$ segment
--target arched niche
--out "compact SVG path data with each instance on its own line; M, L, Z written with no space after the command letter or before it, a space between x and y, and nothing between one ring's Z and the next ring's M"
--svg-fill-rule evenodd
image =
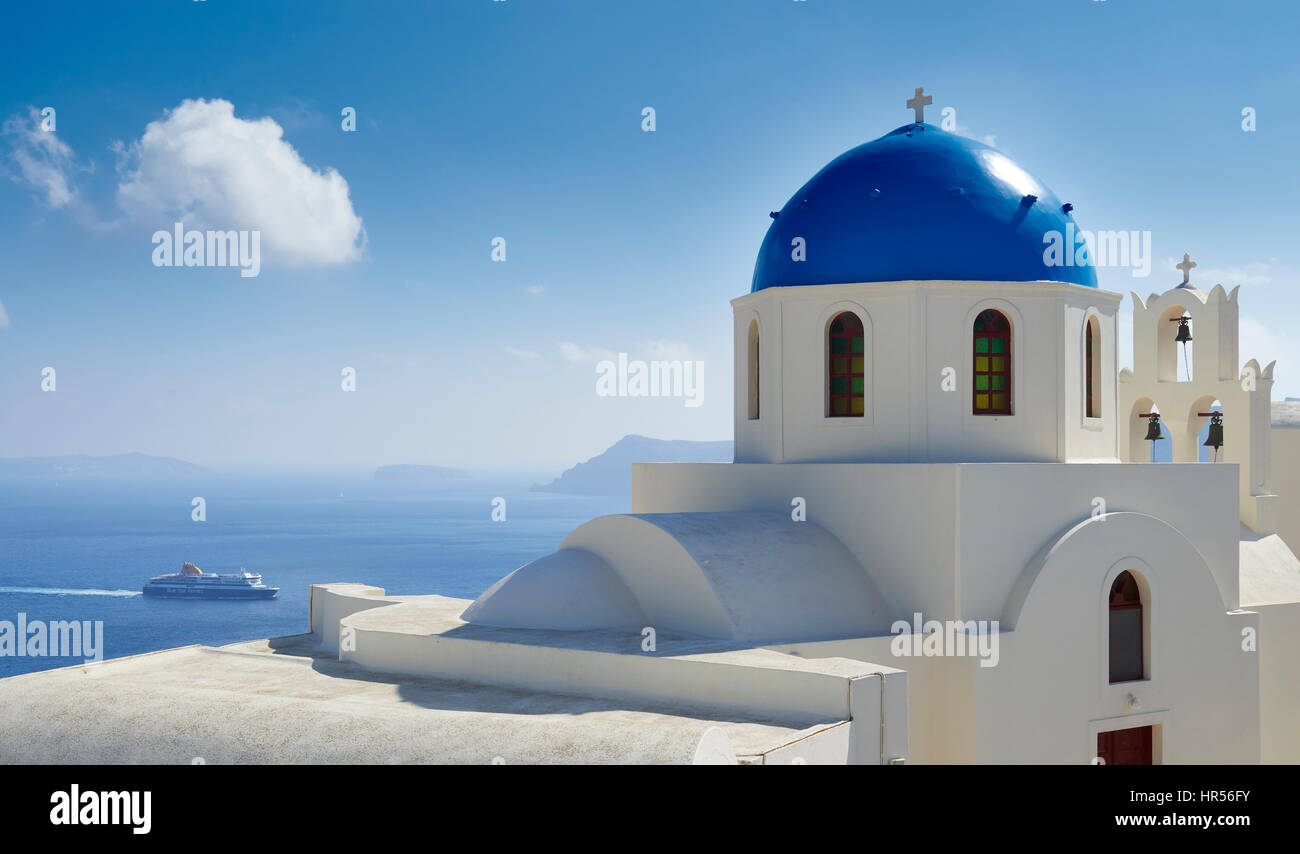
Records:
M1185 315L1191 316L1184 305L1174 305L1167 308L1160 315L1157 321L1156 337L1157 347L1157 380L1163 382L1173 382L1186 381L1195 377L1192 370L1193 342L1181 344L1176 341L1178 326L1174 321ZM1189 326L1194 335L1194 321L1189 321ZM1179 356L1179 352L1185 349L1185 360ZM1180 361L1185 363L1180 367Z

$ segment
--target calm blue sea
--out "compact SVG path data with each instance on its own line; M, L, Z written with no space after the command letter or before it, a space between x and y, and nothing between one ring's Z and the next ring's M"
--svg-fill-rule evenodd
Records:
M105 659L195 643L214 645L308 631L308 584L352 580L380 586L393 594L440 594L471 599L521 564L552 551L573 528L595 516L628 511L627 498L569 496L529 492L526 484L483 478L443 485L390 483L339 476L127 480L84 478L0 478L0 620L15 622L20 611L30 620L103 620ZM176 571L187 560L207 571L228 572L244 567L262 573L266 584L282 588L278 599L260 602L156 600L138 594L150 576ZM79 659L0 656L0 677L78 663ZM506 498L506 521L491 522L492 498ZM206 499L206 522L190 521L194 496Z

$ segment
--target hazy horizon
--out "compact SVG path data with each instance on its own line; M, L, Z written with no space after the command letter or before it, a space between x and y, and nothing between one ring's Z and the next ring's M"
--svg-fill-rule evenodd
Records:
M196 466L211 474L226 476L244 476L266 474L372 477L377 469L389 466L417 465L461 471L471 477L511 477L522 481L543 477L550 480L571 467L599 456L612 447L612 443L581 458L577 458L559 466L536 463L525 463L505 465L452 465L444 463L406 460L371 463L302 463L231 461L211 463L169 455L136 450L107 454L86 454L79 452L22 456L0 456L0 461L52 459L83 456L95 459L136 454L156 458L174 460ZM156 477L185 477L185 472L174 475L152 475ZM669 437L645 437L657 440L672 441ZM728 438L705 441L733 441ZM77 475L97 478L102 475Z

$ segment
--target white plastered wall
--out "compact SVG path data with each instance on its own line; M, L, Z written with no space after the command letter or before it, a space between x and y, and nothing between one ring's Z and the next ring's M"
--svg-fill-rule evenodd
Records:
M1157 727L1158 762L1169 764L1200 763L1253 763L1259 760L1260 658L1243 646L1243 630L1258 630L1256 613L1225 609L1210 566L1184 534L1162 521L1142 514L1120 513L1086 521L1065 534L1037 563L1028 567L1003 616L1002 624L1012 632L1003 638L999 665L980 672L976 680L977 762L1016 762L1089 763L1096 754L1097 732L1150 725ZM1111 685L1107 672L1108 592L1116 576L1126 570L1138 575L1143 597L1146 679Z
M1297 663L1300 659L1300 602L1253 606L1258 613L1259 627L1260 690L1261 720L1261 762L1272 764L1300 764L1300 680L1297 676Z
M770 288L733 300L736 392L734 407L736 462L889 461L1023 461L1116 460L1119 451L1115 381L1115 315L1120 295L1081 286L1046 282L895 282ZM1013 414L1006 416L972 414L972 327L977 314L990 308L1003 312L1012 326ZM828 417L826 332L832 319L842 311L853 311L863 322L866 354L865 413L861 418ZM1083 324L1089 315L1098 318L1103 366L1096 380L1102 418L1083 418ZM749 329L755 321L760 331L760 418L749 418ZM950 368L956 382L953 391L943 388L944 375Z
M1189 540L1171 526L1143 514L1121 513L1079 523L1043 549L1037 559L1024 567L999 619L997 664L985 668L975 656L910 657L894 655L893 636L778 646L779 650L809 657L831 656L868 659L908 670L910 757L913 763L1045 763L1086 764L1094 759L1098 732L1153 725L1158 763L1251 763L1259 761L1262 742L1265 761L1287 761L1295 749L1294 726L1284 725L1280 691L1295 701L1294 679L1263 686L1263 670L1278 667L1285 656L1300 654L1296 631L1285 635L1291 642L1266 657L1243 648L1243 630L1256 629L1266 616L1247 611L1225 611L1212 571ZM1107 668L1108 623L1107 594L1114 577L1126 570L1138 574L1143 592L1146 679L1111 685Z
M803 498L808 518L828 530L853 553L893 608L906 619L919 610L928 618L996 619L1022 567L1064 530L1100 510L1141 512L1166 520L1187 536L1210 564L1226 610L1238 604L1238 534L1235 466L1032 463L970 464L649 464L633 465L632 511L646 513L764 510L789 513L793 498Z
M1294 553L1300 551L1300 428L1275 428L1270 431L1271 454L1270 459L1270 475L1272 484L1277 496L1275 508L1275 529Z

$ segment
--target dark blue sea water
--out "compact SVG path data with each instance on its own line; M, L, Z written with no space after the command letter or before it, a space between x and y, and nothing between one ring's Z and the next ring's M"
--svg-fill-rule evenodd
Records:
M30 620L103 620L105 659L196 643L214 645L308 631L308 584L351 580L376 585L393 594L435 593L471 599L514 568L553 550L574 527L596 516L628 510L628 499L571 496L529 492L526 483L479 478L450 485L405 484L326 475L294 478L222 478L131 480L83 478L0 478L0 621L16 622L20 611ZM159 600L138 595L142 585L150 576L177 571L188 560L206 571L231 572L243 567L264 574L264 583L281 588L278 599L260 602ZM80 659L0 656L0 677L78 663ZM191 521L193 497L206 499L206 522ZM493 497L506 498L506 521L491 521Z

